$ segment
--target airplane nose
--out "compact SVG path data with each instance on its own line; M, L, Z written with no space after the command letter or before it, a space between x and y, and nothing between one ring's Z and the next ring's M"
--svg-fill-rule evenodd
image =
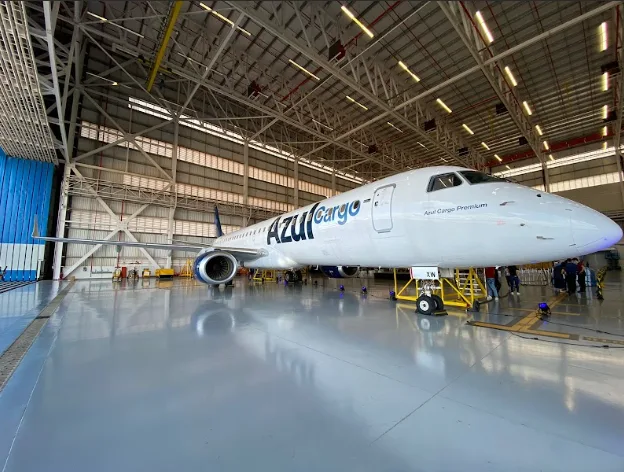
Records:
M571 220L573 238L577 249L587 254L601 250L612 246L622 239L622 228L612 220L604 215L592 209L586 207L584 208L574 208Z

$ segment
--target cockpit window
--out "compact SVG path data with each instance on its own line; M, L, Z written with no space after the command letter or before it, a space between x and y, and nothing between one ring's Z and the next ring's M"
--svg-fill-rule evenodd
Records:
M446 188L454 187L458 186L462 184L462 180L454 173L449 173L445 174L442 174L432 177L429 183L428 192L440 190Z
M505 182L506 180L489 175L481 172L475 171L461 171L460 174L471 184L489 183L498 182Z

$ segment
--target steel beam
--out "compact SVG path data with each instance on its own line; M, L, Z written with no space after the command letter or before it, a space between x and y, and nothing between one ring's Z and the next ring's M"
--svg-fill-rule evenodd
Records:
M155 80L170 39L172 33L183 3L181 0L175 1L168 18L166 28L153 64L149 76L146 87L147 91L150 93Z
M48 51L56 104L56 109L59 122L59 126L63 148L62 153L66 160L69 153L67 135L64 122L65 111L61 97L59 78L56 61L57 58L55 49L54 34L56 23L56 19L58 12L59 3L56 4L53 12L52 2L44 0L43 4L45 23L46 40L48 47Z
M187 96L185 103L179 111L179 115L182 115L188 106L197 91L212 69L217 60L227 45L239 26L245 15L241 13L232 25L225 38L221 42L215 53L214 53L200 78L200 83L197 83L193 89Z
M529 145L540 161L544 161L540 140L531 122L525 115L521 105L520 100L512 86L510 86L501 73L499 66L493 62L489 66L485 66L486 54L493 55L488 48L481 35L476 29L473 20L461 2L438 2L439 6L474 59L482 72L499 98L506 108L512 120L516 125L521 135L527 139Z
M422 128L403 115L396 111L384 101L379 98L368 90L362 87L339 68L320 56L317 52L302 44L294 37L287 32L276 27L269 21L261 16L257 10L253 10L237 2L226 2L231 6L247 16L270 33L324 69L336 78L363 96L372 104L383 110L384 114L389 115L395 120L399 122L421 137L421 138L439 151L444 153L450 159L456 161L463 165L468 165L462 158L458 156L455 149L449 149L443 146L428 134L424 132Z
M619 185L622 203L624 207L624 177L621 147L621 140L623 116L624 96L624 70L619 74L616 92L618 95L616 101L616 111L617 119L613 130L615 153L619 178ZM619 45L618 59L620 68L624 66L624 26L622 16L618 17L619 31L617 31L617 36L619 44L616 44L616 49Z

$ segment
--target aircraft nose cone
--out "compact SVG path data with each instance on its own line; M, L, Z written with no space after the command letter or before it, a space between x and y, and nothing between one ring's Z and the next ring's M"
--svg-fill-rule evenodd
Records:
M594 210L587 208L575 209L572 219L572 232L576 248L587 254L601 250L612 246L622 239L622 228L612 220L604 215Z

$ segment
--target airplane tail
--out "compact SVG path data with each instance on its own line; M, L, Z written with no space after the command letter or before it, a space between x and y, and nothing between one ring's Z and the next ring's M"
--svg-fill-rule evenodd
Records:
M217 206L215 205L214 211L215 217L215 223L217 235L217 237L219 237L223 236L223 233L220 220Z

